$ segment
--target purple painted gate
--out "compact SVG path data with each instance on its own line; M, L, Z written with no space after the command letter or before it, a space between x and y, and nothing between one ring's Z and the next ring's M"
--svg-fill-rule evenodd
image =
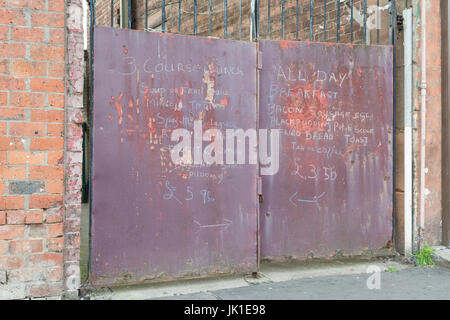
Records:
M203 130L216 128L222 131L228 128L256 128L256 44L241 42L105 28L94 28L94 69L92 183L92 231L89 281L94 285L128 283L257 271L257 165L173 165L169 150L176 143L170 140L172 131L177 128L193 129L193 120L202 120Z
M385 246L392 239L392 162L393 102L392 47L277 41L259 41L262 54L262 69L260 75L260 128L280 129L280 169L276 175L263 177L262 188L264 200L260 207L261 257L277 259L289 258L302 259L313 256L325 257L337 254L356 254L368 249L377 249Z

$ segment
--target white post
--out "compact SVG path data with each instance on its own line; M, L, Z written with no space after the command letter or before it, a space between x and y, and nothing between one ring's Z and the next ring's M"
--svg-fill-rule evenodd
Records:
M412 221L413 207L413 185L412 164L413 160L412 145L412 76L412 43L413 39L412 26L412 8L403 10L404 24L404 61L405 65L404 72L404 101L405 105L404 110L404 252L405 256L410 255L412 251L412 237L413 225Z

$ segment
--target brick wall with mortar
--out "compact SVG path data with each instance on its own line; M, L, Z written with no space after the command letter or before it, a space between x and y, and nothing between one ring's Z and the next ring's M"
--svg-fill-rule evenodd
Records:
M62 0L0 0L0 299L59 298L66 292L70 295L78 289L79 223L80 209L78 176L81 171L80 156L81 152L79 123L82 119L79 97L82 93L82 76L77 69L82 67L83 59L80 11L75 8L81 4L77 1ZM81 39L81 59L77 58L79 40ZM66 62L69 66L66 77ZM69 18L66 25L66 11Z

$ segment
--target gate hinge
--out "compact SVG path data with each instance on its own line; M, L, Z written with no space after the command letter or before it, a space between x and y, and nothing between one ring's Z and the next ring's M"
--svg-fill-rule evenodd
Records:
M263 52L259 51L257 53L257 69L260 70L262 69L262 53Z
M263 202L262 187L262 178L260 177L258 177L257 184L257 191L260 204L261 203Z
M402 14L398 14L397 13L396 20L398 31L402 31L403 29L403 16Z

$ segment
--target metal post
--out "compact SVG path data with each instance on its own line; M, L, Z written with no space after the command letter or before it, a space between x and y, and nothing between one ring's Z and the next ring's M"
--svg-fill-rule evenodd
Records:
M178 0L178 32L181 33L181 0Z
M448 1L441 1L442 41L441 51L442 67L442 92L443 96L442 117L442 148L443 146L442 159L443 168L442 171L442 201L443 205L442 212L442 244L446 246L450 246L450 149L449 145L450 139L449 131L450 121L449 103L450 91L450 81L449 54L450 52L449 47L450 39L449 24L448 20L450 15L450 7Z
M194 35L197 35L197 0L193 0L194 10L194 18L193 16L194 22Z
M114 25L114 0L111 0L110 7L110 27L112 28Z
M363 38L364 43L367 43L367 0L364 0L363 17Z
M165 33L165 19L166 21L165 14L165 0L161 0L161 22L162 32Z
M340 0L337 0L337 42L340 43Z
M379 4L379 0L377 0L377 4L376 19L377 36L377 43L378 45L380 43L379 39L380 41L380 21Z
M350 37L351 39L350 41L352 44L353 40L353 14L354 4L353 0L351 0L350 3L350 12L351 10L350 17Z
M239 39L243 38L242 37L242 0L239 0Z
M89 42L90 51L89 62L89 106L90 110L89 115L89 120L90 128L93 128L93 95L94 91L93 87L93 77L94 75L93 70L94 48L94 27L96 22L95 19L95 0L89 1L90 11ZM91 252L92 244L92 201L89 200L89 238L90 246L89 244L88 265L88 274L90 274L90 270L92 270L92 256ZM89 153L91 155L90 160L89 169L90 167L89 178L89 199L92 199L92 159L93 141L92 132L89 136L90 140Z
M284 41L285 33L285 0L282 0L281 16L282 22L282 38Z
M256 36L256 39L259 39L259 0L255 0L255 8L256 24L255 32Z
M209 0L209 36L212 36L212 0Z
M267 10L268 16L267 33L267 38L270 39L271 27L271 11L270 9L271 5L270 0L268 0L268 5Z
M323 7L324 5L323 12L323 19L324 21L323 20L324 36L324 41L326 41L326 4L327 0L323 0Z
M227 36L227 0L224 0L224 37L226 40Z
M396 206L397 206L396 201L396 172L397 147L396 146L396 121L397 117L396 106L397 105L396 100L396 48L395 33L396 11L395 4L395 0L391 0L390 10L391 16L390 36L393 47L393 125L394 123L393 132L393 193L393 231L392 238L395 239L396 231L396 215L397 211Z
M298 42L299 38L299 0L296 0L296 39Z
M145 3L145 29L148 30L148 0L146 0Z
M132 27L132 13L131 0L128 0L128 29L131 29Z
M314 40L313 39L313 0L310 0L310 41Z

